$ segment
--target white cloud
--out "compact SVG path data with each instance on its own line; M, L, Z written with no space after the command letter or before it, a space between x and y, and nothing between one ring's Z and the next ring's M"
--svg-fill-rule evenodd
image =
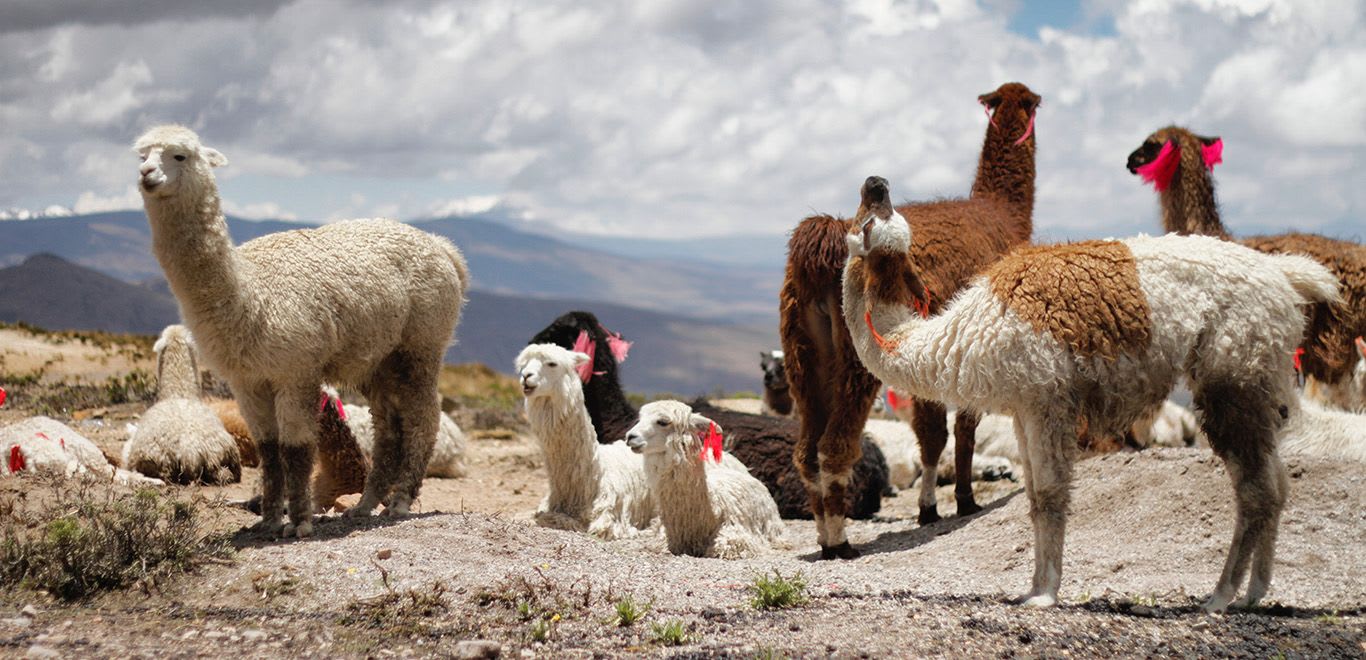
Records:
M448 200L434 207L429 215L433 217L460 216L468 216L488 212L500 204L501 198L496 195L475 195Z
M76 214L85 214L124 210L143 209L143 201L141 195L134 185L129 185L123 192L110 195L104 195L91 191L86 191L80 194L71 208Z
M279 204L275 202L259 202L240 205L229 200L224 200L222 204L223 210L226 214L248 219L261 220L270 219L292 221L298 220L297 214L287 211Z

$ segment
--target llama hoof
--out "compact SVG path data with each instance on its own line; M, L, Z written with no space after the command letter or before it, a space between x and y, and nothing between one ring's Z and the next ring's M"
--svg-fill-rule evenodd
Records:
M1035 608L1048 608L1056 605L1056 599L1054 596L1045 594L1026 597L1021 603L1021 606Z
M847 541L837 546L822 546L821 553L821 560L829 560L836 559L851 560L860 557L861 553L857 550Z
M1201 605L1201 609L1210 614L1221 614L1227 611L1230 601L1228 598L1212 597Z
M250 532L263 534L272 537L277 537L280 533L283 527L283 523L277 520L273 521L262 520L253 525L248 528Z
M932 505L927 507L921 507L918 518L918 523L922 526L938 522L942 520L937 511L937 505Z
M959 517L968 516L982 511L982 507L976 503L972 494L957 498L957 513Z
M291 538L297 538L301 539L313 536L313 526L311 521L305 521L296 525L292 523L284 525L281 531L281 537L286 539Z

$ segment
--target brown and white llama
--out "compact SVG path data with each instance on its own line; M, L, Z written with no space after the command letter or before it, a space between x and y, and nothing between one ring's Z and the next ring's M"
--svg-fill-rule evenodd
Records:
M848 251L844 241L852 222L825 214L805 218L793 232L780 302L780 329L788 378L801 422L801 434L793 457L810 496L823 559L858 557L845 536L845 494L851 467L859 458L861 432L878 389L878 380L860 364L842 318L840 278ZM978 272L1014 247L1028 242L1031 236L1035 169L1034 115L1041 98L1021 83L1008 83L978 98L988 111L989 121L970 198L905 205L900 210L915 227L914 257L920 277L914 288L929 313L936 311ZM915 398L913 428L920 441L922 467L933 474L948 438L945 407L929 394ZM955 418L955 492L960 516L981 510L972 497L971 472L976 414L962 411ZM923 480L919 498L921 524L939 520L932 480Z
M1013 415L1035 536L1033 584L1024 602L1034 607L1055 605L1061 580L1063 542L1080 430L1102 436L1121 432L1145 411L1160 404L1183 374L1188 381L1212 448L1224 462L1235 488L1235 530L1225 567L1205 608L1217 612L1230 605L1251 565L1252 576L1243 603L1255 604L1269 588L1278 525L1289 482L1277 452L1277 435L1300 408L1289 357L1304 331L1301 305L1336 298L1336 278L1323 266L1304 256L1266 254L1211 237L1174 235L1021 248L990 267L935 315L926 317L911 307L923 307L914 225L892 208L887 181L873 176L864 183L861 207L848 237L850 255L843 276L844 322L863 365L899 392L942 398L951 405Z
M1306 310L1308 322L1299 362L1304 374L1326 385L1329 390L1348 387L1356 360L1354 340L1366 334L1366 245L1311 234L1293 232L1279 235L1256 236L1239 240L1242 244L1265 253L1307 255L1327 267L1339 280L1340 301L1316 303ZM1155 186L1160 195L1163 229L1169 233L1208 235L1232 241L1232 236L1222 222L1216 199L1212 170L1222 159L1223 144L1221 138L1200 136L1184 128L1170 125L1153 133L1128 157L1127 168Z

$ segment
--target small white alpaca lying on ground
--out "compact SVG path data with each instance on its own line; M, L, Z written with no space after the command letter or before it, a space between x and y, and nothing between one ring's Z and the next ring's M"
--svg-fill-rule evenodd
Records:
M44 415L29 418L0 429L0 475L8 475L26 471L57 474L69 477L80 474L88 474L130 485L138 484L163 485L163 480L148 477L113 466L94 443L69 427Z
M549 491L535 514L537 525L583 532L605 539L629 537L649 527L656 513L641 459L620 441L600 446L584 401L582 383L575 368L591 360L586 354L570 351L553 344L531 344L521 351L515 362L525 397L527 417L544 455L549 481Z
M468 473L465 461L466 443L466 436L457 423L444 413L440 413L436 438L425 473L426 477L451 478L463 477ZM358 446L367 458L373 458L374 436L373 418L369 406L348 404L344 404L345 420L355 437Z
M890 484L899 489L907 489L920 477L922 470L918 440L909 424L901 420L871 418L865 423L864 432L883 451L888 465ZM977 450L973 456L972 479L990 481L1011 477L1013 472L1011 461L1006 458L987 454L982 449L980 430ZM941 455L934 484L952 483L955 477L954 448L948 445Z
M1282 453L1309 455L1366 462L1366 415L1331 409L1307 398L1302 398L1299 412L1290 417L1282 432L1280 446Z
M638 423L627 434L626 443L634 451L644 455L646 475L666 534L669 550L674 553L727 559L754 556L781 542L783 527L777 507L765 486L736 463L721 463L720 430L710 419L693 412L688 405L675 401L656 401L642 406ZM703 436L716 433L714 446L704 447Z
M201 400L199 373L194 344L188 330L180 325L169 325L164 330L153 348L157 355L158 401L142 414L122 453L122 466L148 476L182 484L200 481L207 483L232 483L241 479L241 458L237 443L226 430L215 412Z

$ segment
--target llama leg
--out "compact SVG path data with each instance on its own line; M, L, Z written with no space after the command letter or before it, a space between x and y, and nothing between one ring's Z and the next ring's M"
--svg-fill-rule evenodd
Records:
M399 423L391 397L396 388L402 386L381 369L362 388L362 393L370 404L374 437L370 471L366 474L364 490L360 501L344 515L355 517L367 517L389 494L397 477L397 467L400 460L400 440L398 436Z
M318 386L315 384L307 387L278 392L276 396L276 409L280 427L280 443L279 452L284 466L285 488L288 501L289 524L283 529L283 535L304 538L312 535L313 502L309 494L309 490L317 438L318 426L316 408Z
M802 411L798 437L794 447L793 462L809 497L810 507L816 527L818 544L824 550L828 545L828 535L826 530L824 501L820 487L819 436L824 430L827 418L824 403L816 398L820 393L817 384L813 383L802 389L802 393L807 396L800 398Z
M281 530L284 505L283 495L284 483L284 468L280 452L279 433L275 412L274 398L269 388L263 385L256 386L234 383L231 388L252 437L257 439L256 445L262 471L261 520L258 529L274 536Z
M406 358L405 380L396 403L399 407L400 460L397 477L390 499L385 501L387 515L403 516L408 513L411 503L418 496L434 446L441 412L437 384L439 365L439 355L433 355L430 360L422 361Z
M1035 535L1034 557L1035 567L1031 590L1022 603L1027 606L1048 607L1056 604L1061 575L1067 511L1070 503L1071 478L1077 432L1075 426L1063 422L1069 416L1063 415L1058 418L1024 421L1024 429L1028 434L1027 441L1028 475L1032 519Z
M944 406L938 402L915 399L913 405L912 427L919 443L922 467L919 500L919 524L926 525L939 521L935 489L937 485L938 464L947 441L948 433L946 419L947 412ZM972 453L968 452L969 461Z
M850 490L853 468L862 456L862 433L877 385L876 381L867 378L867 383L860 382L848 388L850 399L834 407L821 438L818 454L821 492L824 500L823 504L825 521L826 543L823 547L822 558L855 559L861 554L850 545L845 532L846 519L849 514Z
M1280 520L1288 490L1288 475L1278 455L1272 454L1268 458L1261 478L1257 479L1257 487L1249 490L1256 492L1270 492L1274 487L1274 493L1262 499L1251 495L1251 506L1265 509L1263 527L1257 535L1253 553L1251 575L1245 596L1236 603L1241 607L1255 606L1268 591L1271 579Z
M976 413L963 410L959 410L956 415L954 427L955 449L955 497L957 504L957 512L960 517L980 512L981 508L975 501L972 482L973 472L973 461L975 457L975 432L980 418Z

